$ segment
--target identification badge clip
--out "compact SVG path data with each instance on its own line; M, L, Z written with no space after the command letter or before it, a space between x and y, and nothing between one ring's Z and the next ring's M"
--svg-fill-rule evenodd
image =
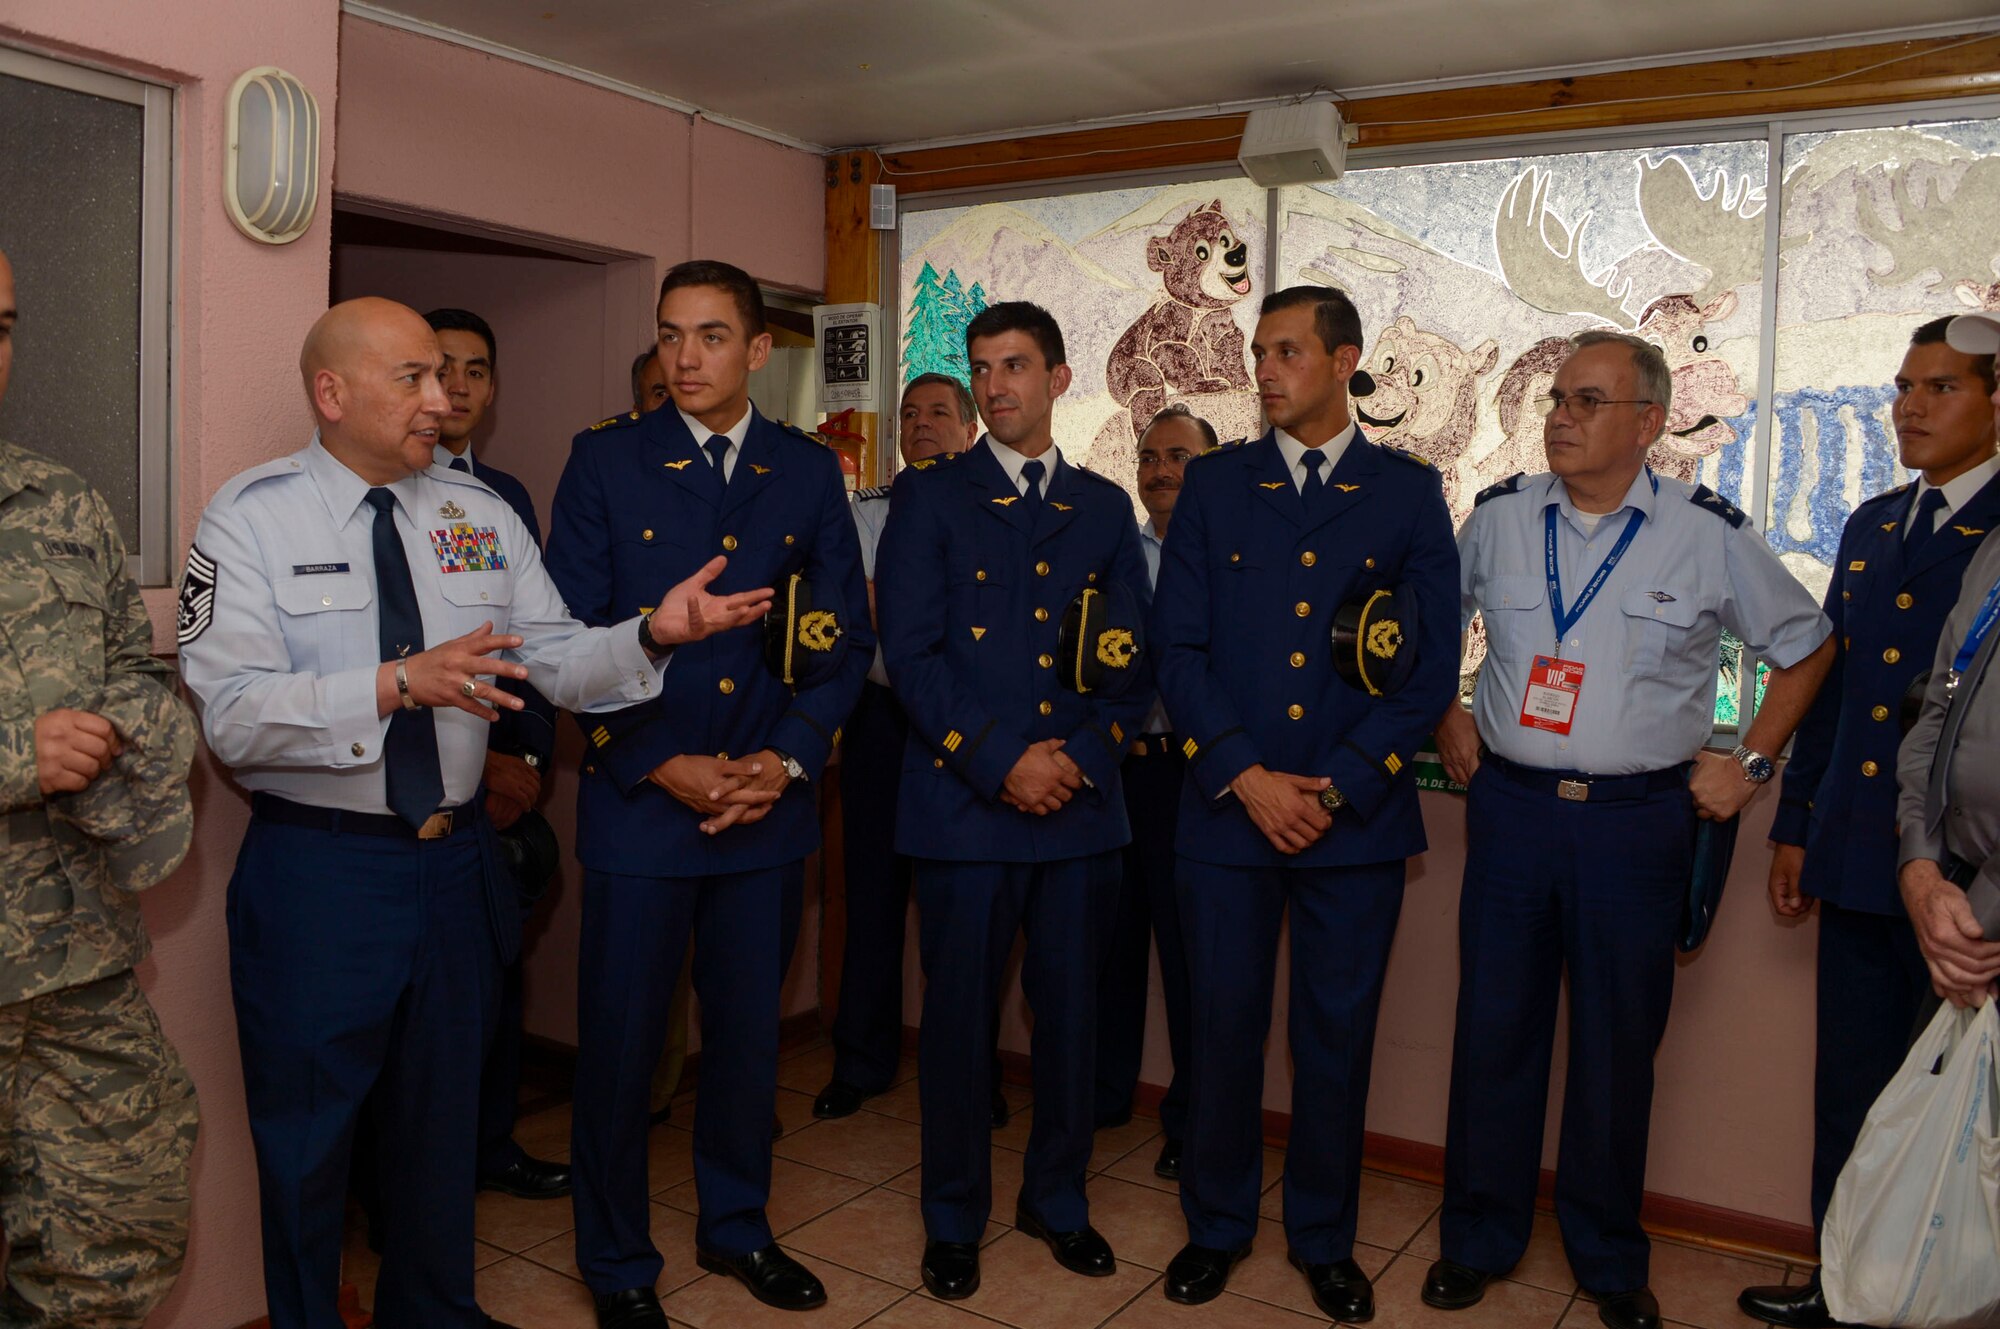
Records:
M1534 659L1521 710L1520 721L1522 726L1567 736L1571 731L1577 701L1585 674L1583 663L1546 655L1538 655Z

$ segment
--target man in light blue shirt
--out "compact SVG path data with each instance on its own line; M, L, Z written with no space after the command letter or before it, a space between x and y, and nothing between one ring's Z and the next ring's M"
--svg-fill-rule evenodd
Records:
M1610 1329L1657 1329L1661 1310L1647 1286L1649 1242L1639 1223L1656 1049L1664 1032L1673 988L1675 938L1690 876L1696 819L1736 816L1811 703L1833 655L1827 618L1740 512L1706 488L1655 475L1644 460L1669 414L1672 384L1660 348L1624 333L1579 333L1544 403L1548 474L1513 477L1483 492L1460 534L1462 625L1481 613L1489 642L1472 715L1452 703L1437 732L1448 773L1469 784L1467 865L1460 904L1460 974L1439 1259L1421 1293L1437 1309L1467 1308L1524 1253L1533 1220L1558 993L1565 970L1570 982L1570 1050L1555 1203L1571 1268ZM1730 757L1702 750L1712 729L1718 643L1726 627L1772 667L1765 698L1743 742Z
M383 299L338 304L312 328L300 364L319 430L307 448L237 475L210 502L189 555L180 595L180 659L210 747L252 794L250 823L229 889L231 976L250 1123L258 1158L265 1279L272 1329L335 1329L346 1177L356 1119L372 1088L384 1190L383 1256L375 1306L380 1323L488 1329L473 1294L473 1204L479 1071L493 1026L501 966L519 952L520 909L479 794L491 720L523 704L490 680L525 679L565 709L623 705L655 696L673 645L751 622L769 606L769 589L719 598L705 592L724 560L664 593L652 615L592 630L570 618L525 528L505 500L471 476L433 464L446 402L437 337L416 312Z

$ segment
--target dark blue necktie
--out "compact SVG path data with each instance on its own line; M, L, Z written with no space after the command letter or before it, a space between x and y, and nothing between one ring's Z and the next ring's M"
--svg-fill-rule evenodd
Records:
M722 435L713 435L704 446L709 456L716 476L726 485L728 478L724 468L725 459L731 444L730 438Z
M383 661L397 661L424 650L424 630L409 564L395 525L393 492L385 488L372 488L365 499L375 510L372 533L377 597L380 656ZM414 827L419 827L440 807L444 794L433 710L426 708L414 710L403 708L392 714L384 745L386 802L393 812Z
M1302 497L1309 512L1316 509L1324 493L1325 483L1320 473L1326 458L1319 449L1307 449L1302 460L1308 472L1301 491Z
M1918 503L1905 538L1904 554L1906 562L1913 560L1934 533L1938 515L1945 505L1945 497L1941 489L1933 487L1925 491Z
M1025 510L1031 518L1037 515L1042 505L1041 481L1045 471L1044 464L1038 460L1029 460L1024 465L1021 473L1027 487L1023 496L1026 505Z
M455 456L449 463L449 469L471 475L471 468L467 459L463 456Z

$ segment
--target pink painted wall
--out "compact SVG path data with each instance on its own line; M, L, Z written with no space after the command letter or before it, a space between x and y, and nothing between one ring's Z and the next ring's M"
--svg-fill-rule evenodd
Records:
M202 5L135 5L109 0L10 0L0 15L0 38L170 84L179 92L173 408L180 541L175 564L208 496L231 474L302 442L309 428L296 370L297 346L310 323L325 307L329 228L323 210L305 237L283 248L260 245L237 232L222 214L224 99L233 80L248 68L274 63L297 75L319 101L325 124L336 114L337 6L322 0L206 0ZM218 1329L239 1324L263 1312L254 1178L228 990L223 898L247 812L243 797L203 756L193 781L198 837L182 869L142 898L156 949L139 974L198 1085L203 1121L194 1163L194 1226L188 1264L170 1299L148 1322L155 1329ZM172 595L149 593L159 645L171 646ZM321 154L321 188L331 186L330 135ZM32 335L33 311L26 311L22 335Z

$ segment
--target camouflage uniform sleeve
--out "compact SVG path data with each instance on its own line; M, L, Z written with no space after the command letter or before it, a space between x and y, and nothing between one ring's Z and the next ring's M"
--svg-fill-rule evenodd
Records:
M38 806L42 800L36 759L33 715L21 715L0 719L0 812L10 812Z
M190 708L178 695L175 667L152 653L153 627L139 590L126 568L126 550L118 528L102 498L93 491L89 500L98 529L106 606L104 691L97 712L113 722L121 736L148 749L154 774L169 774L175 782L187 779L195 749L196 727Z

